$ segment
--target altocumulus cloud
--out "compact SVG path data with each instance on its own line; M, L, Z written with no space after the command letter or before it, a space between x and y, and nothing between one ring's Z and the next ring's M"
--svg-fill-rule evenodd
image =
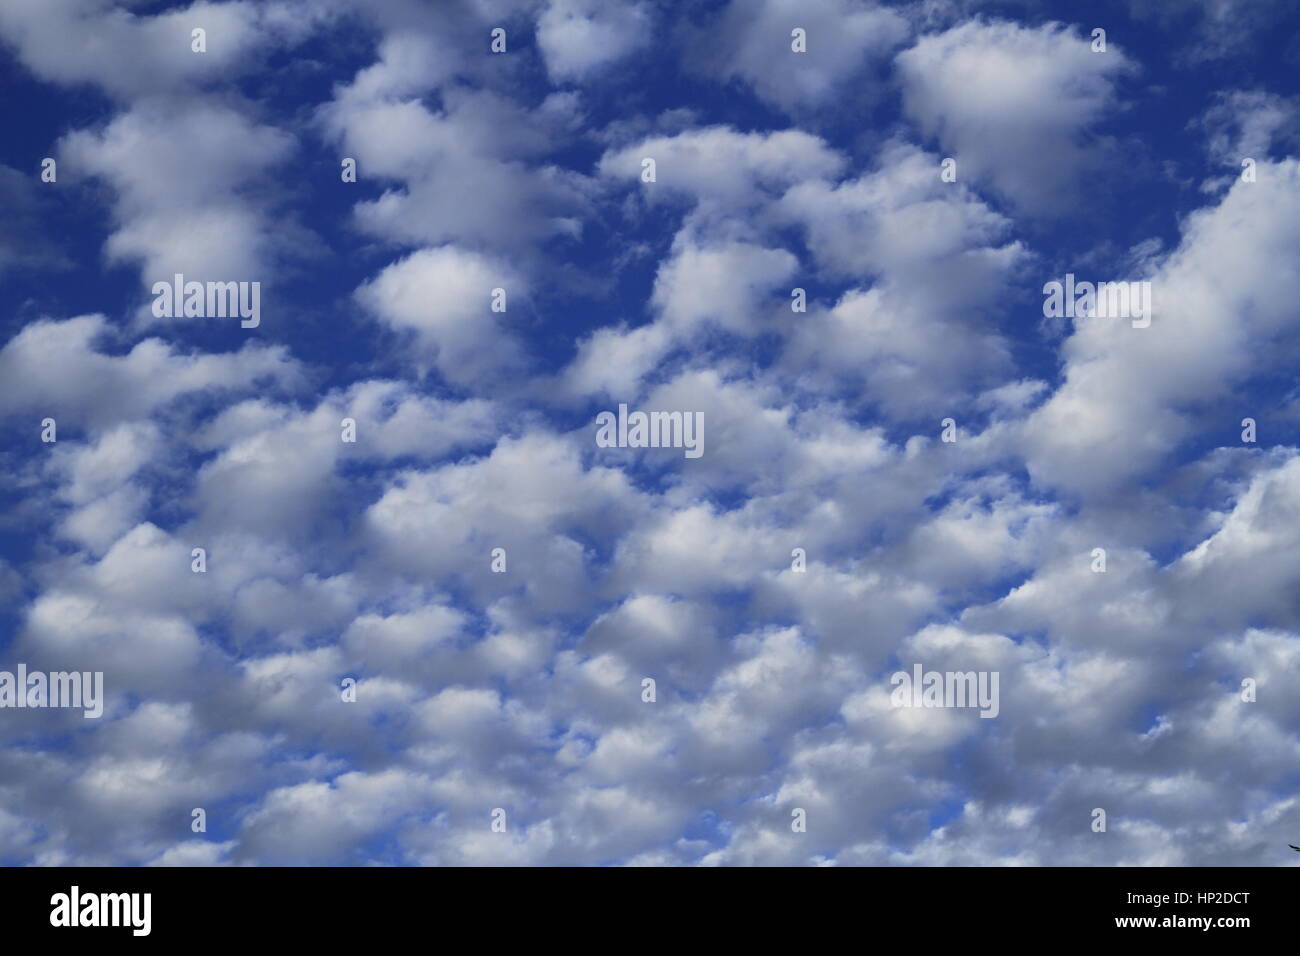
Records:
M1299 832L1299 667L1300 400L1295 393L1300 203L1294 62L1243 53L1295 32L1286 14L1162 16L1145 2L1117 8L1102 42L1069 4L1032 4L1014 21L967 4L841 0L673 5L544 0L419 5L398 0L250 0L169 4L12 0L0 7L0 51L15 91L1 105L0 191L15 211L0 227L0 478L0 669L103 671L104 716L57 708L0 708L0 859L5 863L203 865L286 864L1271 864ZM1070 272L1094 282L1150 282L1152 323L1049 316L1041 289ZM179 273L196 282L260 282L261 324L214 315L152 316L150 287ZM596 443L596 416L620 408L703 416L703 455L684 456L671 431ZM899 706L890 677L915 673L998 676L988 719L941 691L928 706ZM1183 82L1206 61L1230 64L1213 82Z

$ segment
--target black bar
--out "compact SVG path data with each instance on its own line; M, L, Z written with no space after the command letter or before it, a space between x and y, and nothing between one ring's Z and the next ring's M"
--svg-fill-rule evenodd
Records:
M786 930L827 942L843 934L865 942L965 942L1123 939L1184 942L1192 935L1227 946L1261 932L1271 936L1294 929L1295 871L1285 868L1122 869L1118 868L821 868L809 872L775 869L707 869L669 873L644 869L590 870L355 868L221 868L199 869L28 868L3 870L1 892L6 940L78 941L263 942L353 944L369 948L390 937L397 940L438 928L446 946L463 931L487 943L515 933L532 934L534 944L565 939L684 941L666 933L708 923L710 935L745 937ZM143 915L123 908L119 926L52 926L56 894L68 895L75 884L82 906L91 894L149 894L149 935L136 936L129 917ZM622 926L619 937L593 935L594 924ZM1134 918L1155 920L1149 925L1118 925Z

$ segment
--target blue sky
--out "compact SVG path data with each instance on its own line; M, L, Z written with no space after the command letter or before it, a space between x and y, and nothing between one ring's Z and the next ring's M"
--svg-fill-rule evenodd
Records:
M211 3L8 0L0 9L0 481L0 667L104 672L105 716L55 709L0 710L0 859L9 864L1278 865L1300 832L1298 580L1300 273L1300 12L1231 0L1089 4L761 0L664 4L578 0L276 0ZM1153 320L1047 318L1042 286L1070 273L1082 281L1150 283ZM152 286L180 272L190 280L260 282L261 320L154 316ZM890 675L912 668L1000 675L999 710L894 707ZM596 415L620 407L702 415L705 450L597 446Z

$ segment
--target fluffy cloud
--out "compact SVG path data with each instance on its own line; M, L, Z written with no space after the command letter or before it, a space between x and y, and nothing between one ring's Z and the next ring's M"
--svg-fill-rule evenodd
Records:
M420 250L391 265L356 293L359 301L385 323L401 331L413 333L419 348L447 379L462 385L487 385L492 378L521 364L520 348L503 320L509 313L512 298L516 315L524 306L528 287L511 267L452 245ZM505 311L493 311L498 288L503 291Z
M733 0L693 37L693 65L724 80L736 79L750 86L758 97L787 112L824 107L847 89L860 89L868 85L850 83L883 60L909 36L909 26L903 15L893 9L860 0L766 0L756 3ZM792 47L794 29L804 30L806 53L795 53Z
M0 350L0 412L11 415L21 410L64 418L63 425L77 429L101 427L150 414L183 394L205 391L236 391L246 389L260 380L289 384L296 381L301 371L283 347L268 347L252 341L233 353L187 354L154 337L138 341L124 354L114 354L96 347L113 337L104 315L91 315L60 321L46 319L28 324Z
M1209 423L1218 409L1213 403L1251 372L1287 361L1293 353L1284 336L1300 286L1295 272L1275 267L1300 238L1296 224L1300 209L1300 164L1292 159L1259 167L1261 183L1238 182L1220 202L1191 213L1185 222L1182 243L1144 281L1151 282L1152 316L1150 327L1136 328L1125 320L1080 318L1064 347L1065 383L1025 422L1026 457L1031 470L1046 481L1080 489L1103 489L1152 467L1187 437L1194 421ZM1240 414L1220 426L1232 434L1240 431Z
M25 708L0 721L0 859L34 864L821 865L1267 864L1296 836L1297 609L1294 550L1300 471L1285 375L1294 364L1300 170L1289 150L1289 92L1252 73L1212 98L1152 61L1162 91L1127 85L1136 68L1117 47L1092 54L1083 24L986 22L956 3L895 8L848 0L722 5L687 25L652 5L520 0L198 4L184 11L62 0L5 5L0 30L19 65L50 86L49 134L15 130L28 156L59 143L60 183L42 195L30 170L0 176L18 211L0 238L0 266L14 285L0 349L0 491L0 617L7 663L105 672L105 716ZM266 326L274 345L179 321L140 327L138 272L283 282L302 321ZM1124 172L1153 186L1122 222L1052 219L1105 162L1110 111L1155 103L1185 133ZM1041 322L1041 273L1075 262L1082 278L1150 280L1153 322ZM594 415L619 403L704 415L704 450L596 446ZM893 706L891 675L914 667L999 675L998 713ZM1256 150L1257 182L1227 181L1220 161ZM188 52L186 22L208 19L209 59ZM66 236L57 225L71 198L85 207ZM1095 806L1110 814L1105 841L1088 828ZM340 157L358 159L358 183L339 182ZM487 51L496 25L508 29L509 54ZM793 28L808 30L808 55L788 52ZM206 807L210 833L190 831L192 808ZM942 156L958 157L958 181L940 179ZM58 442L40 442L42 418L58 419ZM1259 442L1239 441L1246 416L1258 419Z
M0 10L0 33L14 45L22 62L42 79L63 84L95 83L117 97L129 99L164 90L200 86L256 66L257 57L273 46L302 38L318 20L328 16L330 4L315 9L303 3L197 2L185 8L141 16L107 0L17 0ZM206 53L192 51L192 29L201 27L208 33Z
M115 214L119 226L104 246L109 261L139 262L146 287L181 272L201 281L269 281L270 255L284 251L285 232L274 232L268 208L252 196L252 184L293 152L293 139L279 130L254 124L238 110L197 101L152 99L115 118L103 131L76 131L61 143L64 174L95 175L108 181L116 191Z
M643 3L633 3L625 6L609 7L590 0L550 0L540 14L537 23L537 40L552 79L580 81L648 43L653 22L650 7Z
M987 184L1027 212L1059 213L1081 188L1082 180L1101 159L1091 129L1117 107L1116 84L1134 65L1112 41L1104 53L1091 51L1090 41L1058 23L1032 29L1003 21L970 21L940 34L926 36L896 57L906 113L958 163L958 177Z

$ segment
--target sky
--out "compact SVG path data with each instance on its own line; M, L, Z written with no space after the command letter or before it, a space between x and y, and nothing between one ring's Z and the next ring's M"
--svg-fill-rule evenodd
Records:
M1300 229L1300 9L1235 0L1113 0L1097 3L827 0L230 0L3 0L0 25L0 671L102 673L102 716L67 707L0 707L0 861L8 865L1297 865L1300 823ZM1068 277L1150 295L1147 315L1052 314L1047 291ZM916 669L997 680L995 707L926 706L895 687ZM256 284L259 308L242 316L162 308L177 273L187 282ZM677 412L700 429L645 448L599 426L621 412Z

